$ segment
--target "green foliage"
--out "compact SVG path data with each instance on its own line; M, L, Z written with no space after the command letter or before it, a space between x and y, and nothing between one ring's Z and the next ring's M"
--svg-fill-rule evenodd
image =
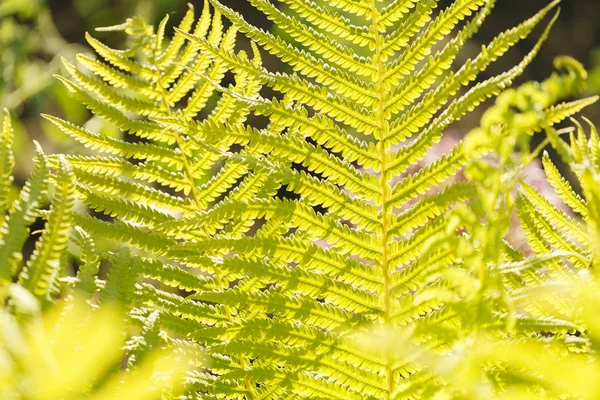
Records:
M3 163L3 172L2 191L3 195L1 239L0 244L0 273L2 285L7 285L23 266L22 248L29 235L29 228L35 221L46 199L49 177L49 170L46 158L38 146L35 168L30 179L26 182L20 193L19 197L11 205L9 199L9 193L12 180L12 170L14 166L14 157L12 151L12 127L9 114L5 111L3 119L2 143ZM25 277L32 287L40 286L37 292L42 295L51 285L52 273L51 269L60 268L61 253L65 250L62 245L64 234L60 219L62 215L55 215L57 226L53 223L46 235L38 240L36 255L31 262L27 264ZM72 180L66 171L61 170L65 186L73 186ZM48 257L49 264L39 264L35 260L41 256ZM72 204L67 195L61 201Z
M496 193L496 198L509 202L506 207L516 208L532 254L526 257L510 247L504 252L504 262L487 271L486 281L497 279L496 285L504 288L512 308L526 311L530 316L538 316L538 322L545 320L545 327L537 334L520 337L510 332L497 336L486 334L459 339L454 346L456 356L452 362L426 352L421 358L422 362L437 371L469 398L489 397L506 399L563 398L596 399L600 393L596 381L599 366L596 351L598 344L598 316L597 231L598 221L594 209L598 203L598 136L596 128L588 121L591 133L588 138L581 124L573 119L575 129L556 130L548 127L548 140L563 160L577 176L584 196L580 197L558 170L548 153L544 153L543 162L547 177L557 194L571 210L552 203L531 186L523 184L514 201L511 189ZM480 240L485 238L501 240L503 234L497 235L493 224L480 227ZM488 206L488 215L504 216L504 230L507 231L510 214ZM518 174L511 174L509 167L503 177L513 176L511 186L516 186ZM500 376L504 383L502 391L495 389L493 384ZM519 168L527 161L519 160L511 166ZM490 242L489 252L501 247ZM560 135L568 135L570 140L566 141ZM519 316L515 315L517 328L519 324ZM507 178L496 182L510 182ZM525 160L531 157L523 153Z
M0 149L2 156L0 255L0 300L2 304L0 311L0 398L5 399L103 399L126 398L131 399L176 398L181 392L184 374L188 364L186 359L161 348L162 341L144 341L151 333L142 331L136 342L124 343L133 331L123 311L133 298L137 271L134 267L142 261L132 258L125 247L115 259L106 282L96 278L101 263L93 240L88 233L78 228L81 264L75 280L66 279L70 259L67 247L73 224L76 185L72 168L61 155L57 160L56 169L52 172L47 158L38 147L35 169L16 199L11 199L10 188L14 163L10 114L6 111L3 116ZM25 247L35 241L30 229L40 218L46 221L28 257ZM132 359L127 369L120 370L121 361L140 352L138 343L143 343L146 357ZM54 192L49 208L45 209L48 192ZM93 297L99 291L99 302Z
M574 255L562 261L546 265L547 271L554 279L567 281L576 279L577 275L594 273L595 267L600 260L597 237L599 233L598 192L597 184L600 164L598 160L600 155L598 134L594 125L586 119L591 132L588 138L583 127L574 119L575 128L558 131L554 129L548 129L548 137L551 144L579 181L583 197L579 196L568 181L561 174L547 152L543 154L543 163L547 177L555 192L569 209L561 208L551 203L530 186L524 186L517 199L517 208L522 217L521 222L532 250L536 253L566 253ZM565 141L560 134L568 134L569 140ZM575 271L575 275L567 273Z
M572 90L568 87L585 79L585 73L579 64L567 59L559 59L556 66L569 66L571 73L564 76L555 75L538 85L525 85L516 90L505 91L483 116L481 127L470 132L465 141L465 147L471 149L470 154L481 148L495 149L483 158L474 158L465 169L466 178L474 185L477 194L471 202L452 211L452 225L461 228L466 238L453 254L464 262L436 273L451 282L451 291L434 292L428 295L448 298L452 309L461 319L461 331L448 330L440 332L446 341L450 334L452 360L420 345L416 346L406 343L406 348L397 351L400 357L416 352L419 362L433 370L444 385L442 392L450 398L507 398L593 398L598 394L593 386L581 387L586 378L574 377L570 369L582 365L590 350L585 345L589 321L595 316L593 287L597 283L583 281L590 271L589 254L564 248L539 247L542 242L562 243L552 240L562 234L555 230L563 228L576 235L580 233L572 229L579 223L563 214L528 185L520 182L523 170L552 139L546 141L532 152L525 143L532 124L543 123L551 115L540 111L539 105L550 105L559 91L547 90L551 87ZM533 255L526 257L513 248L507 241L515 208L534 251ZM598 372L594 356L589 366L580 370L588 379ZM552 107L551 114L560 113L564 106ZM561 360L555 365L547 365L550 359ZM519 185L521 189L515 200L515 190ZM546 224L542 220L549 216L553 219ZM432 329L434 337L441 334ZM534 204L534 209L523 208Z
M4 363L0 373L0 393L3 399L92 399L96 400L121 398L134 399L158 399L175 398L181 390L181 376L185 369L185 361L167 352L155 353L135 370L118 374L116 369L124 355L124 334L125 328L121 312L118 308L107 306L95 311L82 298L76 297L59 303L41 315L36 299L20 286L12 285L9 290L15 308L12 313L0 309L0 354Z
M216 0L206 1L197 24L191 6L171 41L165 43L166 18L156 29L137 17L104 30L126 32L132 44L125 50L112 49L90 35L86 38L99 57L78 56L79 68L65 61L70 78L58 77L75 99L128 136L126 140L109 137L52 116L44 117L91 150L89 154L48 157L47 163L57 171L56 182L76 180L76 196L96 214L74 214L83 263L75 285L90 293L101 289L100 302L115 300L126 306L144 336L130 339L131 363L145 358L149 347L166 345L186 353L198 368L188 374L187 394L193 398L324 398L331 399L480 398L478 388L463 384L441 366L449 351L481 342L483 336L515 342L528 337L571 338L579 328L566 309L550 316L526 295L549 282L534 270L556 264L565 255L576 266L588 257L543 221L554 217L568 234L584 236L576 223L550 208L534 213L545 202L526 188L515 202L539 257L525 260L504 242L515 200L511 197L521 166L533 156L527 152L528 136L552 127L597 100L595 98L560 103L580 89L586 73L573 59L558 59L559 72L544 82L507 89L533 60L549 33L557 0L518 26L501 33L459 68L452 67L459 53L493 9L495 0L458 0L440 12L436 1L397 0L386 6L368 0L336 0L324 5L298 0L285 0L290 8L282 12L268 0L248 0L288 36L284 38L257 28ZM498 96L495 104L464 142L426 166L423 161L448 127L488 99ZM529 54L512 69L487 79L481 77L487 68L544 21L550 21ZM520 377L492 358L484 368L488 393L500 395ZM281 60L291 72L270 72L262 66L260 47ZM49 287L50 273L29 273L24 281L36 294ZM58 233L71 222L65 214L49 211L48 230ZM100 258L114 265L105 283L94 280ZM33 261L54 257L62 242L50 250L43 240ZM251 40L252 56L235 49L239 31ZM456 182L457 171L464 171L468 182ZM569 201L585 207L571 191ZM544 244L558 247L555 255ZM232 22L226 30L222 17Z

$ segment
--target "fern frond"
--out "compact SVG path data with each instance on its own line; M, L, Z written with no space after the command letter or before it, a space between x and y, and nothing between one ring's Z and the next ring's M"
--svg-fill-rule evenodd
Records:
M185 39L182 35L175 33L172 39L163 53L159 55L157 61L159 65L168 65L172 63L179 53L182 47L186 43ZM186 32L190 31L195 21L194 8L191 4L188 4L188 8L178 27L179 30ZM201 35L205 34L210 24L209 22L210 14L207 1L205 1L202 15L198 23L197 33ZM157 43L160 47L162 45L162 41L157 37Z
M214 237L199 244L192 245L185 243L172 248L169 253L172 257L187 262L192 262L197 257L203 258L204 252L209 249L239 249L245 253L252 250L257 256L268 255L281 261L302 263L308 271L320 271L328 275L335 275L340 282L359 285L369 290L381 289L381 272L377 267L366 265L355 260L345 258L338 254L326 251L321 247L309 241L292 237L270 238L242 238L238 239Z
M121 158L97 156L65 156L66 159L76 172L92 174L100 174L111 177L116 177L121 176L141 181L145 181L151 183L156 182L166 187L173 189L178 192L182 192L187 196L191 191L191 186L183 173L172 171L155 162L149 162L134 164ZM56 164L56 159L52 156L47 157L52 165Z
M322 148L313 146L293 133L286 136L272 134L251 127L247 128L235 126L227 126L229 140L242 145L249 145L262 152L267 153L272 152L275 156L287 159L290 161L303 164L312 172L325 175L331 182L341 185L354 192L367 198L378 198L376 178L372 175L359 171L347 162L333 155ZM209 127L209 131L204 133L209 135L208 140L218 139L222 130Z
M108 102L122 113L135 112L141 115L146 116L159 115L163 112L160 108L156 106L156 101L138 98L129 97L120 93L113 87L104 83L99 80L89 77L78 70L71 64L67 60L63 59L63 64L68 72L69 72L78 85L88 90L92 91L101 97L104 102ZM113 122L119 122L115 118Z
M181 156L176 151L149 143L129 143L113 138L94 133L63 120L49 115L41 115L45 118L52 122L62 131L93 150L98 150L111 154L143 160L156 161L160 161L165 163L169 166L175 166L179 169L182 168Z
M354 51L347 47L342 43L337 42L323 34L295 19L286 15L280 11L271 3L267 0L250 0L249 2L257 9L263 13L279 27L284 30L298 42L314 53L323 60L325 64L329 64L335 70L345 70L349 73L360 71L371 67L371 60L367 58L360 58L355 55Z
M147 82L135 75L131 75L104 63L101 61L82 54L78 54L77 59L78 63L85 67L96 75L115 88L121 88L134 91L144 95L145 96L150 99L155 99L159 97L161 93L155 87L147 85Z
M410 48L405 50L399 58L385 66L384 79L384 87L388 89L394 86L403 78L413 71L416 64L430 54L432 46L449 33L455 25L465 18L470 15L485 3L485 0L458 0L452 4L449 8L440 13L436 19L426 26L420 36ZM391 38L387 40L390 46L394 46L395 38ZM391 51L384 47L382 51Z
M48 297L51 291L56 290L57 280L61 272L61 265L63 253L67 248L69 233L72 227L75 201L75 188L74 175L70 166L64 158L59 161L60 167L57 173L56 182L56 196L50 210L44 230L37 242L34 250L19 278L24 287L39 298Z
M164 141L168 143L173 143L175 138L162 130L158 127L151 124L145 121L132 120L116 107L109 103L97 99L93 97L77 85L64 78L60 77L59 78L66 88L91 111L114 125L118 128L144 138ZM116 103L120 101L115 99Z
M19 197L13 204L9 212L9 216L4 219L0 231L0 278L3 284L9 283L16 274L19 267L22 261L22 256L21 249L27 239L29 232L29 226L34 222L38 215L38 211L45 201L47 190L47 180L49 176L49 171L46 158L37 144L35 168L34 169L30 178L25 184L20 193ZM56 227L58 230L62 227Z
M439 193L424 198L408 209L397 216L390 228L390 234L396 236L400 236L404 235L410 231L423 225L431 219L438 217L446 212L455 204L459 202L466 201L474 197L475 191L471 184L456 183L449 186Z
M79 187L79 198L94 211L113 217L117 217L123 220L143 227L152 228L156 225L160 224L172 219L170 215L166 213L148 206L144 203L138 203L132 200L117 198L98 194L90 191L83 187Z
M365 16L365 18L371 18L372 9L368 2L361 0L334 0L328 4L332 5L331 6L339 9L342 11L358 16Z
M75 224L91 234L95 237L101 237L113 240L119 243L128 243L136 246L141 249L156 253L161 254L173 243L167 236L159 234L156 232L149 232L126 222L116 221L112 223L87 215L75 214Z
M10 193L14 163L12 146L13 134L9 113L5 111L0 138L1 171L5 179L0 190L4 193L0 205L1 211L0 228L0 298L8 305L12 301L25 303L16 305L15 313L20 314L19 309L26 303L38 310L40 306L56 301L66 287L64 277L69 260L68 243L73 225L73 218L75 203L75 183L72 169L63 156L59 156L52 175L50 161L43 153L39 144L35 141L36 151L33 172L22 188L17 199L12 200L12 205L7 209L12 197ZM30 227L39 219L45 219L46 223L35 240L30 233ZM34 244L33 250L28 250L25 246L27 242ZM26 314L37 315L38 311L31 309ZM50 200L46 197L49 191L52 195ZM55 185L51 186L51 180L55 180ZM17 299L20 295L28 298ZM29 256L25 263L24 256ZM49 210L45 209L49 202Z
M81 171L75 171L80 184L85 184L89 188L100 191L105 195L117 196L114 202L118 204L123 202L123 199L137 202L163 210L181 213L194 210L194 207L191 202L150 187L133 182L129 182L116 178L95 174L91 174ZM88 190L81 194L86 197L92 197L88 200L93 200L92 191ZM141 209L140 213L145 213ZM147 212L153 212L151 209ZM161 214L157 213L157 217Z
M584 201L573 189L565 178L563 178L558 169L551 161L548 153L544 153L542 161L548 181L553 187L554 189L564 202L583 217L587 216L587 208Z
M204 304L185 299L180 296L156 289L154 286L144 283L136 285L135 295L135 299L150 306L153 305L162 310L167 311L174 315L194 320L206 325L211 326L217 324L225 324L228 320L224 307Z
M538 256L509 264L518 271L524 270L526 285L515 290L515 298L531 296L550 298L544 287L544 282L534 275L547 269L549 273L564 282L571 284L578 278L568 272L575 267L583 273L593 266L595 247L591 234L594 230L590 216L590 204L575 193L570 185L557 169L546 152L542 160L548 179L561 199L585 219L581 222L573 218L546 199L532 187L525 185L517 200L517 207L521 224L528 240L528 244ZM567 144L555 135L555 131L549 130L549 139L552 144L578 174L582 184L585 188L589 187L591 181L583 179L582 171L589 173L594 170L593 156L595 145L587 146L590 144L580 124L576 123L577 136L571 134L571 143ZM552 299L552 304L563 313L568 314L567 299ZM598 140L592 129L591 141ZM577 165L584 160L588 160L583 168ZM594 192L583 190L589 194Z
M11 185L13 180L12 173L15 164L14 155L12 149L12 142L13 134L10 113L9 115L8 110L4 110L2 121L0 152L0 213L1 217L0 221L4 222L5 214L10 206L9 201L9 196Z
M92 295L96 290L96 285L95 278L100 268L100 257L97 251L95 243L89 234L77 226L75 230L78 236L80 249L80 254L81 264L77 273L77 278L76 289L88 295Z
M570 264L543 255L556 247L577 267L590 256L576 257L590 241L579 223L526 188L517 200L520 214L527 214L525 232L534 242L539 261L504 265L506 249L491 263L474 243L481 238L474 221L464 222L466 210L479 204L482 188L470 182L457 183L452 180L465 165L470 172L490 149L491 143L457 143L449 153L423 166L422 161L447 128L490 97L502 96L468 138L494 133L512 137L548 129L593 102L592 98L555 105L578 89L585 71L564 59L560 63L566 72L516 90L507 90L538 53L556 17L552 19L531 51L511 70L475 83L483 71L540 25L559 2L554 1L518 27L504 31L455 72L451 66L493 9L495 0L456 0L443 10L436 1L395 0L386 4L369 0L281 0L285 7L268 0L248 0L277 27L268 33L217 0L207 0L196 27L191 6L168 45L165 18L156 29L136 18L118 27L131 36L132 48L117 51L88 36L99 60L79 56L78 61L91 75L66 62L71 79L60 78L71 94L98 117L123 133L123 140L105 136L54 117L45 116L61 130L98 155L67 156L77 181L75 191L87 208L110 216L105 219L77 212L73 220L80 236L81 257L86 262L77 285L88 292L99 291L102 303L113 298L125 304L142 335L130 341L133 358L145 355L144 338L191 355L197 368L189 377L188 395L193 398L327 398L386 398L423 395L445 383L414 357L402 361L387 351L365 351L362 337L382 328L414 332L412 340L435 354L450 350L463 331L478 325L491 332L506 332L512 320L520 333L554 332L561 336L574 327L564 320L542 320L543 312L519 316L504 301L509 295L519 299L545 283L538 270L546 267L551 275L569 275ZM483 285L474 272L480 263L502 282L514 284L506 292ZM97 253L114 265L105 283L90 279L97 269ZM263 67L262 50L284 63L278 72ZM237 50L239 33L250 39L251 54ZM51 157L48 162L55 168L63 158Z
M413 154L407 151L425 143L434 143L438 141L443 130L448 126L488 98L497 95L514 81L532 61L539 51L549 33L554 20L550 23L534 47L520 63L508 71L504 73L477 84L461 97L452 101L450 105L424 130L420 132L418 138L408 146L399 150L403 157L396 157L397 160L405 160ZM386 138L393 144L405 139L422 127L446 101L462 84L470 76L474 79L481 65L485 66L497 56L486 48L474 62L467 62L463 68L455 76L451 74L446 79L436 90L430 93L410 110L392 123L389 133ZM510 32L517 38L531 30L545 14L541 13L531 19L529 24L524 23L514 32ZM497 50L501 56L512 45L508 38L503 38L491 43L488 47ZM401 168L395 166L394 170Z
M586 247L589 247L589 238L585 228L582 224L567 215L540 195L534 188L525 184L523 186L523 194L527 199L537 210L543 216L559 229L574 238L577 242Z
M323 7L316 3L310 0L306 1L300 0L283 0L283 2L288 4L292 10L296 11L300 17L304 18L310 23L332 35L351 41L354 45L365 46L374 45L374 41L366 26L358 26L352 24L352 20L339 13L334 10ZM388 10L390 15L394 10Z
M423 194L432 187L442 182L454 174L456 170L460 169L465 161L464 153L461 145L459 144L448 154L438 160L434 163L420 170L417 174L411 175L401 181L393 187L389 201L390 206L394 207L413 197Z
M443 233L446 228L445 222L443 218L439 218L432 223L425 225L419 229L416 230L410 237L394 243L390 248L389 261L390 266L395 267L399 267L416 259L422 252L421 250L431 242L433 238Z
M393 90L385 109L391 114L395 114L403 109L417 99L421 94L435 83L437 77L450 68L453 61L469 38L476 33L489 14L493 6L494 2L490 1L478 12L477 16L466 25L457 36L456 36L440 51L436 53L433 57L429 58L426 64L415 74L409 78L403 85L399 85L398 89ZM448 83L447 79L444 83Z
M212 287L216 287L217 284L214 278L206 277L185 270L181 267L174 265L165 264L158 260L146 258L141 258L139 262L140 266L140 273L144 276L158 281L171 287L178 288L183 290L192 291L206 290Z
M123 247L118 254L111 258L112 266L108 275L106 283L101 293L101 301L105 303L113 301L128 307L133 301L135 292L135 285L140 268L140 264L138 259L132 258L129 248Z
M534 234L540 238L542 238L558 250L568 252L579 253L583 253L583 248L577 245L565 235L565 233L554 228L548 216L548 206L541 209L536 209L530 198L529 198L524 195L520 195L517 200L518 204L518 208L522 214L525 213L530 214L533 222L532 227Z
M433 11L437 6L437 2L433 0L419 2L412 13L403 19L402 23L391 33L385 36L384 44L381 48L381 55L382 61L386 61L393 52L404 47L420 33L421 29L431 21ZM385 24L386 13L383 13L377 20L378 27L382 22ZM381 31L381 27L377 28ZM387 15L392 15L393 12Z
M245 203L239 203L233 202L216 207L207 214L189 218L184 221L179 221L163 225L163 229L167 230L171 227L179 229L179 232L202 230L209 232L214 232L222 222L229 219L233 215L243 215L247 218L255 219L265 217L269 219L278 214L286 216L297 228L309 231L319 238L327 241L342 253L349 253L370 258L376 258L379 253L373 239L359 231L352 230L338 222L328 215L322 215L317 213L311 208L306 205L286 200L282 201L275 200L267 201L256 200Z
M250 340L244 340L239 342L229 342L220 346L215 346L214 350L226 353L239 352L243 347L254 359L256 357L286 366L281 376L284 381L290 379L282 375L287 373L295 377L299 368L311 368L329 376L336 376L336 384L341 385L347 385L355 388L356 393L370 398L380 396L384 393L385 388L382 384L380 376L360 369L350 364L324 356L318 356L307 353L300 347L285 346L280 344L266 343L257 344ZM222 376L226 379L236 378L251 371L239 370ZM317 379L311 384L318 386L321 382Z
M397 22L404 20L411 9L415 7L419 2L415 0L395 0L387 6L381 10L381 16L378 22L378 30L381 31Z
M420 289L426 283L427 275L431 274L455 261L456 257L451 246L446 246L428 255L428 258L421 258L413 262L401 270L398 274L394 275L393 280L391 284L390 295L394 297L413 291Z
M200 292L193 295L195 299L222 304L227 299L226 303L241 310L250 310L254 313L259 312L274 313L284 318L294 319L301 317L306 323L326 329L340 328L344 326L364 323L369 319L359 314L352 314L342 308L326 303L319 302L315 300L295 294L289 295L283 294L276 290L268 290L263 292L249 293L233 289L228 289L224 291Z
M157 73L150 68L146 67L139 63L127 57L126 52L113 49L93 37L88 33L86 33L86 39L90 45L100 56L111 64L126 72L139 76L145 79L152 80L157 77Z
M329 303L353 312L360 312L366 315L377 310L378 300L368 291L356 288L349 284L338 282L322 274L312 271L305 271L266 264L257 260L247 260L239 258L233 258L219 264L217 268L225 271L245 273L249 276L267 281L277 281L280 286L292 292L301 293L309 297L322 298Z

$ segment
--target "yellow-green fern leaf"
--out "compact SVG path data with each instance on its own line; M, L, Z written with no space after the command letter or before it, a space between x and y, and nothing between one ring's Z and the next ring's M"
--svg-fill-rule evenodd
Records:
M47 180L49 176L49 171L46 158L37 144L37 155L34 169L30 178L25 184L21 191L18 199L12 204L8 217L4 219L0 231L0 278L4 284L10 282L14 277L23 260L22 253L22 247L28 237L29 231L29 226L34 222L38 215L38 211L44 205L47 189ZM59 225L56 229L61 229Z
M73 223L73 213L75 201L75 184L72 169L65 159L60 159L56 179L56 195L47 218L47 222L31 256L19 277L21 282L30 292L39 297L49 297L49 293L56 289L58 279L61 274L61 265L63 253L67 247L69 234Z
M393 352L364 350L364 337L382 329L399 330L411 337L410 344L437 355L448 352L464 332L539 333L548 331L561 335L576 326L558 319L544 319L537 304L520 313L509 307L509 297L525 298L546 283L535 269L543 265L553 276L568 274L568 262L544 255L555 247L572 256L586 240L581 224L526 189L516 202L539 261L507 268L505 260L519 257L500 243L492 263L480 245L480 221L469 220L468 209L482 205L485 195L479 182L457 182L466 164L468 178L494 149L489 137L522 139L529 134L548 129L596 100L587 99L559 104L579 89L585 72L566 58L556 67L566 69L541 83L508 89L538 53L557 17L549 18L559 1L554 1L520 25L499 34L473 58L454 69L460 53L494 9L495 0L455 0L444 8L439 1L313 0L248 0L276 26L269 33L217 0L207 0L195 27L191 7L168 44L165 18L156 30L137 17L111 29L130 35L132 48L117 51L88 36L99 59L78 57L79 66L65 64L70 78L59 78L71 94L104 122L123 132L119 140L46 115L58 128L85 146L81 155L67 157L77 181L77 197L90 209L109 217L76 213L73 223L88 234L100 254L114 265L106 282L90 283L91 266L82 273L80 286L99 291L101 300L118 299L131 309L130 316L144 334L130 341L133 358L145 356L144 338L192 355L198 368L189 375L189 397L259 399L435 397L448 383L411 357L397 357ZM449 126L490 98L500 97L465 143L455 143L444 156L427 157ZM498 75L480 79L481 74L541 24L547 24L533 48L516 66ZM488 273L509 287L489 287L485 278ZM87 242L81 235L82 256L95 260ZM265 51L282 64L262 63ZM586 256L568 258L579 267ZM578 155L585 148L578 137Z

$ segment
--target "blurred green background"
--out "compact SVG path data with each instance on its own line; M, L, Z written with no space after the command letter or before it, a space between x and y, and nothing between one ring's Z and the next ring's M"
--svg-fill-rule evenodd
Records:
M187 8L185 0L0 0L0 107L9 109L20 123L16 121L18 165L21 169L17 174L17 184L26 174L32 154L32 139L40 141L48 154L63 149L71 144L63 135L56 132L39 117L39 113L49 113L65 117L76 123L84 124L90 116L82 105L70 99L65 90L51 75L61 72L61 56L72 60L76 53L89 51L84 40L84 33L98 27L118 24L136 13L156 25L167 12L171 16L170 25L177 23ZM570 55L582 61L590 71L589 94L600 93L600 0L563 0L561 16L541 54L521 79L521 82L534 79L543 80L552 70L552 60L558 55ZM498 0L495 11L463 55L463 59L474 53L501 31L516 25L547 4L550 0ZM504 71L514 65L531 49L538 35L534 35L504 57L487 72L487 76ZM269 24L265 17L256 12L246 0L221 0L226 4L240 12L252 23L269 29ZM113 32L95 32L94 36L119 49L123 37ZM600 107L594 107L585 114L600 124ZM457 129L461 130L473 125L478 117L476 113L463 122ZM276 71L279 67L272 58L266 58L267 68ZM204 0L193 0L198 15ZM440 7L450 4L452 0L440 0Z

